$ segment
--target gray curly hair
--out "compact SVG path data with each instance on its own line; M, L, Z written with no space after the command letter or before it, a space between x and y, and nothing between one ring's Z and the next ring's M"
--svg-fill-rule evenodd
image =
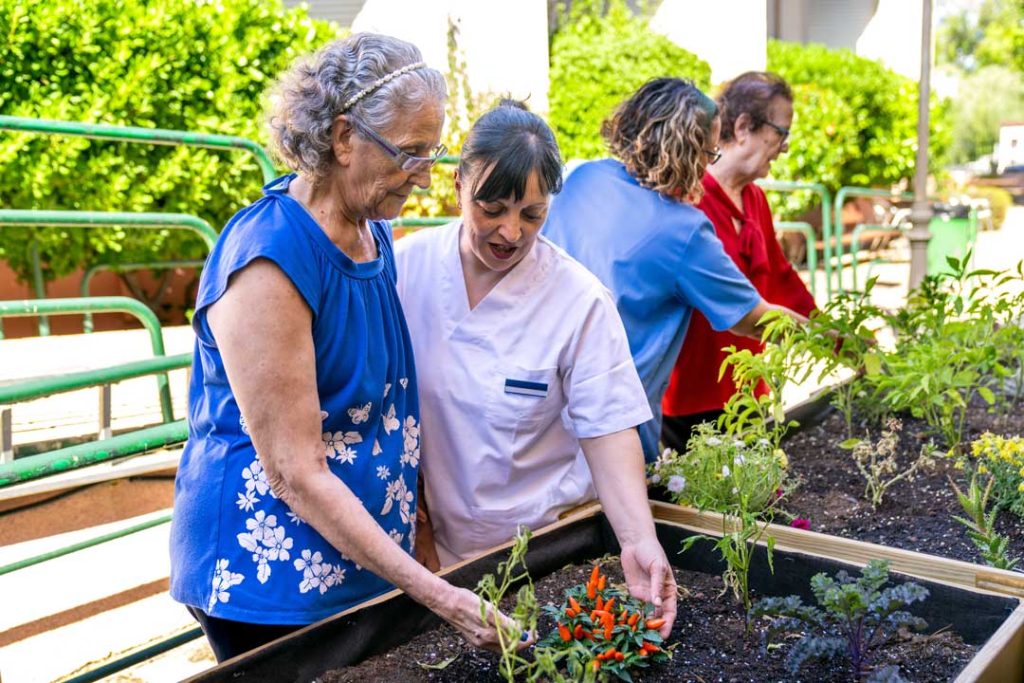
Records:
M447 94L444 78L439 71L422 65L381 83L388 75L422 61L420 50L411 43L388 36L370 33L356 33L343 40L334 41L311 55L298 61L280 77L270 91L267 122L274 152L290 167L317 180L326 175L334 160L331 137L334 118L343 113L350 113L375 130L387 130L397 112L413 110L430 100L442 103Z

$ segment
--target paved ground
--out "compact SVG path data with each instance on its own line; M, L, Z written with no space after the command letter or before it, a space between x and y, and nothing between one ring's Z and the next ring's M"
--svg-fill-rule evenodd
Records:
M124 651L193 627L194 623L179 605L171 601L162 582L166 580L167 524L99 548L82 551L30 569L0 575L0 596L4 596L0 619L0 675L8 683L57 680L85 665L113 657ZM77 338L59 337L43 340L19 340L0 342L0 380L52 372L55 367L67 371L143 357L149 353L144 333L101 333ZM35 437L42 421L64 416L61 435L70 430L89 431L95 419L93 395L78 393L52 399L50 404L16 409L15 418L21 440ZM212 655L202 639L106 679L114 681L176 681L213 665ZM1024 208L1014 208L1001 231L980 233L975 254L975 266L999 269L1012 267L1024 257ZM166 513L164 508L129 520L0 547L0 565ZM898 244L885 255L893 261L870 267L880 278L874 294L879 304L896 307L905 299L909 252ZM125 427L155 419L157 408L152 381L141 380L132 389L127 382L114 393L122 395L120 419ZM191 348L189 328L167 330L168 353L178 353ZM790 405L806 397L813 387L796 387L785 397ZM176 411L182 415L183 379L179 376L174 383ZM66 624L51 627L47 619L63 614ZM868 264L859 265L861 282L867 276ZM847 269L845 282L852 281Z

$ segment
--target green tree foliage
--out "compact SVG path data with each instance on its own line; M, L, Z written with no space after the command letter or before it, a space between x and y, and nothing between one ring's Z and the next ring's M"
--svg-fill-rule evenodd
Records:
M558 139L564 158L596 158L606 155L606 147L600 135L601 124L621 101L650 79L669 75L691 79L702 89L707 89L710 81L710 68L707 63L648 28L648 18L633 13L624 0L574 0L553 37L551 45L550 92L550 121Z
M953 103L953 145L951 160L956 163L967 162L991 153L994 145L998 140L1000 124L1010 120L1024 120L1024 76L1019 72L1000 65L987 65L964 77L961 81L957 96Z
M832 50L820 45L807 45L771 40L768 45L767 69L780 75L794 87L795 124L789 152L773 164L773 176L778 179L823 182L833 192L843 185L864 186L887 186L912 177L915 163L917 108L917 83L890 70L879 62L861 57L846 49ZM949 106L933 97L930 116L930 160L933 169L942 168L950 142ZM808 207L811 199L796 199L785 205L780 202L773 208L787 218Z
M987 66L997 65L1008 66L1024 74L1024 5L1018 0L984 0L977 8L966 7L944 19L937 36L937 60L941 63L951 64L966 72L972 72Z
M310 51L337 35L336 26L311 20L303 9L285 9L280 0L220 0L216 2L185 0L83 0L71 3L42 0L0 0L0 32L6 39L0 46L0 113L27 117L235 134L262 141L262 94L272 78L302 53ZM155 147L54 136L4 133L0 135L0 205L13 208L180 212L199 215L218 228L239 208L257 197L262 175L249 155L172 147ZM143 232L109 228L82 230L4 228L0 233L0 254L22 279L29 275L28 249L33 233L39 242L46 277L52 279L90 263L202 257L205 249L196 237L176 231Z

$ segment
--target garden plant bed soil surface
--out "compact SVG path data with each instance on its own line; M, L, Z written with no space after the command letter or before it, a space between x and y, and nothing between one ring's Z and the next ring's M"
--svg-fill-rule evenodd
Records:
M984 564L981 554L967 536L965 527L952 518L954 514L963 516L963 512L949 482L951 476L963 490L965 486L963 472L954 469L952 459L940 455L935 457L935 466L922 472L912 481L900 481L887 490L881 505L875 510L865 495L865 480L858 470L851 451L839 448L837 444L846 438L845 424L839 414L833 412L819 424L805 427L784 441L783 446L789 460L791 474L801 478L800 486L783 502L783 510L809 520L811 530L975 563ZM1007 414L992 414L979 401L969 411L964 441L967 445L986 431L1007 437L1021 434L1024 429L1024 406L1017 405ZM904 417L898 460L904 469L916 458L922 444L930 438L927 426L922 420ZM1024 520L1009 511L1000 511L995 530L1009 538L1009 557L1024 557ZM855 422L855 437L864 438L864 428ZM877 440L881 428L871 427L871 440Z
M721 576L675 569L676 582L682 587L675 626L666 643L676 644L672 661L650 669L634 671L634 680L683 682L850 681L850 673L833 664L808 664L794 677L785 669L785 649L766 652L762 642L764 627L757 623L751 636L745 636L742 616L731 593L723 595ZM463 681L500 681L497 655L471 648L453 629L445 625L420 635L401 646L351 667L327 672L319 678L320 683L414 681L450 682ZM901 665L901 675L913 681L952 681L977 650L946 629L929 636L908 634L905 638L883 649L876 663ZM592 564L569 566L534 583L539 604L562 604L565 589L587 581ZM616 585L623 581L618 558L602 563L602 569ZM553 628L550 618L542 615L539 627L542 635ZM437 665L452 660L444 669L427 669L418 664ZM929 624L929 631L945 625Z

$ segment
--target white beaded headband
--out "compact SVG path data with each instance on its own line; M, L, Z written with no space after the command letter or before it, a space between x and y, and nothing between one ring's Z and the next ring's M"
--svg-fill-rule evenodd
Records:
M343 105L340 113L344 113L351 109L357 103L367 96L401 75L417 70L426 66L425 62L420 61L403 67L383 76L347 100Z

